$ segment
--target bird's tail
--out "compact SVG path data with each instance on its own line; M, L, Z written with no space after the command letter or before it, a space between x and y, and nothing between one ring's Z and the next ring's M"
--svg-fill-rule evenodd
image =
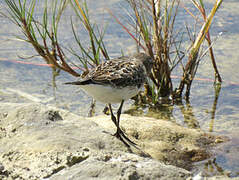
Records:
M73 82L67 82L63 84L65 84L78 85L82 85L82 82L80 81L77 81Z
M96 83L90 79L87 80L83 80L72 82L67 82L63 84L79 85L83 85L94 84L98 84Z

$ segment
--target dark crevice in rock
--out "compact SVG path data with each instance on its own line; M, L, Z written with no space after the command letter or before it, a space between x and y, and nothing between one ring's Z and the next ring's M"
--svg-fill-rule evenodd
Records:
M61 166L57 168L52 170L52 173L42 178L48 178L55 174L59 172L65 168L67 168L65 166Z
M48 119L51 121L56 122L54 121L59 121L63 120L63 119L59 113L58 111L50 110L46 112L47 116L47 120Z
M140 178L139 174L135 171L131 174L130 174L128 178L130 179L128 180L136 180L140 179Z
M6 168L1 164L3 163L0 163L0 179L8 178L10 174L10 172L4 169Z
M83 161L87 159L89 156L84 156L86 157L78 156L80 157L76 156L67 156L67 163L66 164L70 167Z

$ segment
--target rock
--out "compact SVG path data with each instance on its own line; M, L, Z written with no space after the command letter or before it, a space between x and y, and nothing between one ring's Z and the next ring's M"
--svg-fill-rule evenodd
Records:
M187 180L239 180L239 177L229 177L225 175L218 176L206 177L202 175L203 173L204 172L199 172L199 173L192 177L187 178Z
M97 177L100 179L107 179L104 177L116 177L116 179L147 179L147 177L153 177L163 179L185 179L191 176L191 173L183 169L173 166L164 164L156 160L145 157L140 157L140 152L134 151L137 154L132 154L121 142L110 134L113 129L106 129L87 118L81 117L64 110L39 104L23 104L1 103L0 106L0 170L0 179L74 179L81 179ZM111 124L109 117L104 116L105 122ZM142 138L140 132L138 138Z
M67 176L71 179L88 179L92 178L103 179L107 180L110 179L114 180L121 179L168 179L172 180L184 179L190 175L186 170L179 169L174 166L166 165L152 159L140 157L136 155L127 153L121 154L114 154L110 153L106 155L105 152L104 154L91 157L81 163L76 165L72 168L66 169L57 174L52 176L49 180L65 180Z
M205 180L239 180L239 177L234 177L220 176L215 176L213 177L209 177Z
M146 117L132 117L132 116L123 114L121 117L120 125L130 137L133 141L137 143L143 151L151 155L155 159L165 162L165 163L181 167L186 169L191 170L193 166L192 163L206 159L210 157L210 153L208 150L208 148L216 143L215 140L219 138L212 135L207 134L202 131L198 129L192 129L183 127L169 121L157 119ZM103 115L96 118L89 118L112 133L116 130L114 126L109 117Z

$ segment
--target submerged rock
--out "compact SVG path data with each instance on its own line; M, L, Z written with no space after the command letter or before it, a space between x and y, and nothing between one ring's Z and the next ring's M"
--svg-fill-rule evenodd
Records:
M134 117L127 115L122 115L121 125L126 132L139 146L142 151L137 150L133 148L129 151L122 142L111 135L116 129L108 116L101 116L90 118L81 117L64 110L39 104L25 104L3 103L0 106L0 179L84 179L97 177L99 179L108 179L113 177L115 179L185 179L191 176L191 172L175 166L191 169L192 162L208 158L209 154L206 147L209 145L214 144L215 140L214 136L206 134L199 130L185 128L170 122L143 117ZM143 152L154 158L142 157Z

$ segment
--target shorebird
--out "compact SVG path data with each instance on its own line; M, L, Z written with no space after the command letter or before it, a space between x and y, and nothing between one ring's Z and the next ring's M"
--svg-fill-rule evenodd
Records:
M120 117L123 105L125 101L137 95L140 90L143 86L146 81L147 77L150 73L153 65L153 59L149 56L144 53L138 53L131 56L124 56L106 61L92 69L90 71L85 77L78 81L74 82L68 82L64 84L78 85L87 93L92 96L96 100L108 104L111 115L111 119L115 125L117 129L116 133L114 135L124 143L128 148L130 145L137 145L128 138L120 128ZM114 115L111 104L120 103L117 113L117 117Z

